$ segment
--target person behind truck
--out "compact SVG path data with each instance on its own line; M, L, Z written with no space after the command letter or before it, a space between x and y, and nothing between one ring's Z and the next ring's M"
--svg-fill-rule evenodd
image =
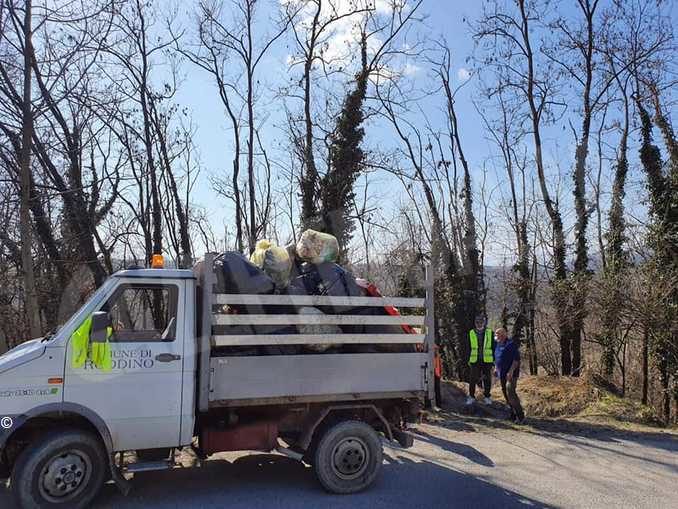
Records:
M510 408L510 419L519 424L524 423L525 415L520 400L517 394L517 385L520 367L520 356L518 343L509 337L505 328L498 328L495 333L496 341L497 345L495 351L496 375L499 379L504 397Z
M435 344L434 349L434 378L435 400L435 406L442 407L441 381L442 377L442 363L439 346Z
M484 392L484 403L488 405L492 403L490 396L492 381L492 371L494 367L494 355L495 343L492 330L486 326L486 318L480 315L475 318L475 325L474 329L470 330L468 335L469 339L469 393L466 403L470 405L475 401L475 394L476 386L482 381Z

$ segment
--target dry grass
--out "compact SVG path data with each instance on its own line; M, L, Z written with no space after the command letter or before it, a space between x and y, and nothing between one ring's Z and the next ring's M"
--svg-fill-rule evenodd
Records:
M594 377L584 376L577 378L550 376L533 376L521 375L518 386L518 392L527 415L533 417L551 418L592 421L609 424L620 423L659 426L662 422L654 409L629 398L621 398L596 382ZM462 402L466 395L467 384L453 382L446 385L445 395ZM504 401L499 384L495 383L492 390L492 398L498 401ZM482 391L477 391L477 396L482 397Z
M595 388L586 380L582 378L539 376L522 376L519 381L518 388L522 403L528 415L543 417L555 417L574 416L579 414L596 400ZM504 398L498 385L493 392L493 397L500 400Z

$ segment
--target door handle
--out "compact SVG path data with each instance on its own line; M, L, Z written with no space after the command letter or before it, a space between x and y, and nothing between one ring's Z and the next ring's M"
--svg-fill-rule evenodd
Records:
M181 359L181 356L179 355L168 353L163 353L155 356L155 360L159 362L170 362L177 361Z

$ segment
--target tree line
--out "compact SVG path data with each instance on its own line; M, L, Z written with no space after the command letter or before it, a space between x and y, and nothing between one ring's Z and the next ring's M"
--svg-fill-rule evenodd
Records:
M0 0L0 267L0 338L11 346L21 338L36 337L59 325L110 273L132 263L144 266L154 253L163 253L179 267L191 267L203 251L234 249L248 254L264 236L286 244L307 227L329 232L339 239L342 263L379 284L386 293L420 295L424 264L431 264L435 274L436 331L448 377L466 377L467 335L477 314L487 314L523 343L528 372L576 376L592 371L617 386L620 393L657 406L666 422L678 414L678 153L671 115L675 101L675 45L668 1L572 0L565 5L547 0L493 0L483 2L462 35L475 49L463 62L450 35L439 32L424 0L203 0L175 5L158 0L108 0L52 2ZM187 74L209 85L209 100L222 115L222 147L200 147L198 133L202 123L183 96ZM205 167L200 154L204 150L218 150L229 161L219 167ZM219 202L227 213L223 226L214 223L207 201Z

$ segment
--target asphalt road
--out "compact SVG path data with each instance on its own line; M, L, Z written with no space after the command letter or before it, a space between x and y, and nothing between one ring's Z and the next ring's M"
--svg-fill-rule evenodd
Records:
M614 508L678 508L678 436L660 433L630 433L570 425L565 429L548 421L533 421L529 426L515 428L502 423L447 414L439 423L419 425L416 446L406 451L386 447L386 459L379 479L368 492L349 496L327 495L317 484L310 468L282 456L266 454L223 454L205 463L202 468L136 474L132 494L122 497L112 485L107 485L96 503L96 508L182 508L234 508L252 509L275 508L370 508L485 508L500 509L524 507ZM6 489L0 487L0 508L14 507Z

